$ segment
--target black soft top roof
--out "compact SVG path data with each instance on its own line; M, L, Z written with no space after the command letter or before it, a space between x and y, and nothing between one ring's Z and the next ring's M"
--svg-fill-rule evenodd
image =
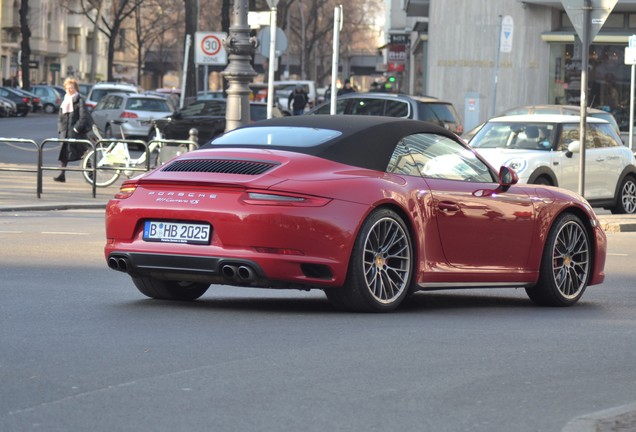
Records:
M429 123L416 120L377 116L333 115L303 115L269 119L243 126L239 129L274 127L301 127L334 130L340 132L339 136L313 146L300 145L296 146L270 144L266 145L251 145L247 143L242 144L241 148L246 147L276 149L312 155L344 164L382 171L386 168L397 143L404 137L416 133L430 133L445 136L457 141L457 136L442 127ZM232 147L230 145L215 145L214 140L202 148ZM302 140L301 134L298 140Z

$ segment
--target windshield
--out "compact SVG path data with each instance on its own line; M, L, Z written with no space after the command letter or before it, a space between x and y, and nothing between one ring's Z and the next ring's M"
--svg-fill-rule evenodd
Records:
M495 122L485 124L469 143L473 148L493 148L516 149L550 151L553 146L556 126L554 124L544 123Z

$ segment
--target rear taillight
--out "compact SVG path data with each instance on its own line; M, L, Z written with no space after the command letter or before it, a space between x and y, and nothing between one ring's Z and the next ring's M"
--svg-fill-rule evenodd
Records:
M29 98L27 97L23 97L22 99L24 103L29 104L31 102Z
M329 203L332 200L328 198L291 194L281 194L269 192L249 191L240 198L243 203L253 205L285 206L298 207L322 207Z
M35 97L34 96L33 101L36 103L40 103L41 100L39 99L41 98Z
M120 114L120 118L138 118L138 115L132 112L125 111Z
M115 200L116 199L125 199L129 197L133 194L136 189L136 185L135 184L131 184L123 183L120 187L120 188L119 192L114 195Z

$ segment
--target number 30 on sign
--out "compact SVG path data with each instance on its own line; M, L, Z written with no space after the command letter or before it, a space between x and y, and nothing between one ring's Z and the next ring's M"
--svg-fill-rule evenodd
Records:
M223 44L223 40L227 37L226 33L200 32L196 32L195 37L195 63L203 65L227 65L227 53Z

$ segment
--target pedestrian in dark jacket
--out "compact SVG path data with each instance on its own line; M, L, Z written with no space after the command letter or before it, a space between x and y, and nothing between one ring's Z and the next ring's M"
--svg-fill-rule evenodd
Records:
M290 93L288 100L288 109L292 109L293 115L302 115L308 103L309 99L307 94L302 86L297 86L294 91Z
M60 139L86 139L90 121L84 98L80 95L78 83L74 78L67 78L64 83L66 93L60 107L58 118L58 135ZM78 143L64 142L61 147L58 159L62 168L66 167L69 161L80 160L86 148L85 143ZM61 174L53 179L60 182L65 182L65 170L62 169Z

